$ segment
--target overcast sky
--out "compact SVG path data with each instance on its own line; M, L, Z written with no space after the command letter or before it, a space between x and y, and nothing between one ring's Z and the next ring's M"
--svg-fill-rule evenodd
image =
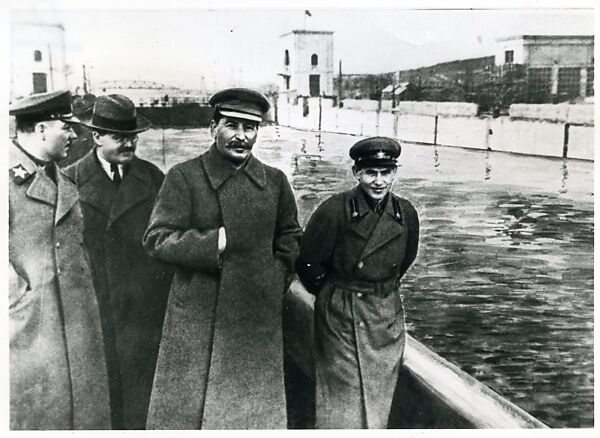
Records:
M321 7L329 5L329 9L321 9L313 2L293 4L298 9L277 9L273 6L254 5L259 9L240 9L231 3L219 3L219 9L202 9L189 2L139 2L122 0L118 2L95 2L95 7L108 9L73 9L82 3L54 1L33 1L37 9L11 10L10 22L38 20L63 23L66 33L67 61L78 74L83 63L91 70L92 81L145 79L176 86L195 88L200 87L202 75L208 88L226 86L234 83L258 86L270 82L278 83L277 74L283 59L277 44L280 36L294 29L334 30L334 65L337 74L338 60L342 60L344 73L377 73L417 67L463 58L491 55L496 38L520 34L594 34L594 12L590 9L567 9L566 4L584 7L589 3L551 2L551 7L533 9L543 2L524 2L524 7L498 10L389 9L390 4L371 0L374 9L356 9L356 3L343 3L353 5L355 9L344 9L337 3L320 2ZM454 6L470 6L499 5L500 2L460 2ZM20 1L15 4L22 8L33 3ZM305 16L305 6L310 10L312 17ZM435 3L418 3L433 8ZM71 82L79 81L78 75L73 75ZM444 2L444 8L453 4ZM228 4L231 9L221 9Z

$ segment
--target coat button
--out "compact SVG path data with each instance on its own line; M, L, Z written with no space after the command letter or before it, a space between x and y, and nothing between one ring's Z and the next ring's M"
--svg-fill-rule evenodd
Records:
M57 274L60 275L61 273L61 269L59 268L57 268Z
M60 242L56 242L56 245L55 245L57 249L60 248Z
M355 295L359 298L362 298L363 294L364 293L359 292Z
M358 324L358 325L360 328L364 328L365 325L363 321L360 321Z
M359 261L357 265L358 270L359 269L362 269L364 265L363 261Z

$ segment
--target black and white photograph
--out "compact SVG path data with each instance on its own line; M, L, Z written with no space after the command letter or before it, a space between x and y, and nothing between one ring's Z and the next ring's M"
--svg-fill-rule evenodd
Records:
M467 429L543 434L554 428L576 436L592 436L595 427L594 296L595 4L591 1L310 2L124 1L91 2L10 0L3 9L5 85L8 187L3 193L7 248L8 309L4 344L2 423L7 431L172 431L252 431L321 430L340 433L394 429L400 434L432 433L457 436Z

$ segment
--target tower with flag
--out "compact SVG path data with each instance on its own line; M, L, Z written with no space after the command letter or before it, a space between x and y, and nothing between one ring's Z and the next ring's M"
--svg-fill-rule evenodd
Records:
M309 10L305 10L304 13L304 29L306 29L306 18L308 17L312 17L312 15L310 11Z
M278 75L282 77L282 84L280 88L280 95L287 95L288 99L295 99L300 97L334 96L333 83L334 70L333 63L333 31L310 30L304 29L300 30L294 30L280 37L280 47L283 64ZM309 10L304 10L304 17L313 16Z

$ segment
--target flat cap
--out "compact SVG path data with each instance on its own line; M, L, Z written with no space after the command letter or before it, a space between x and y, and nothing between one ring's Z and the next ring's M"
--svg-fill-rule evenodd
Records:
M361 168L368 167L391 167L396 166L396 160L399 156L401 152L401 146L396 140L386 137L372 137L358 141L351 147L349 153L351 158L355 161L355 165Z
M53 120L60 120L77 123L79 120L73 116L72 109L72 102L71 93L67 90L54 91L54 92L35 94L16 100L9 107L9 114L14 116L18 119Z
M264 116L270 108L270 104L267 98L261 93L255 90L244 88L229 88L217 92L210 97L209 103L214 109L224 116L245 119L258 122L262 121Z

